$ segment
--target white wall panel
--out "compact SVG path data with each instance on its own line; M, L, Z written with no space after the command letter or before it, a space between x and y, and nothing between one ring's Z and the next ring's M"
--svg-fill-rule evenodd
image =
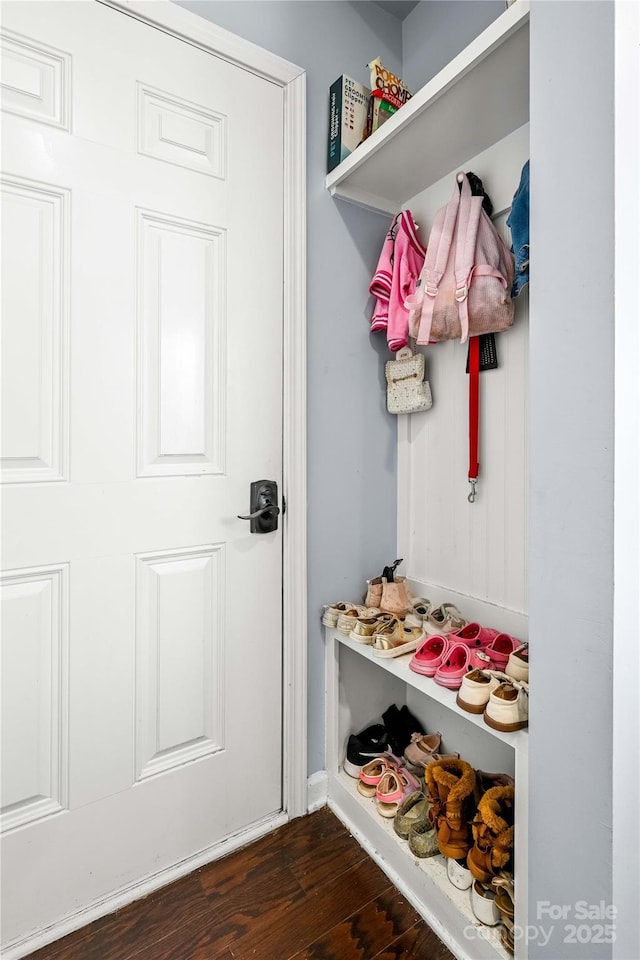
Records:
M221 229L138 210L138 373L139 379L138 476L223 473L224 456L225 311L224 258L225 231Z
M63 189L7 176L2 179L2 478L5 482L28 482L67 479L68 445L68 315L68 303L65 288L69 265L69 193Z
M434 401L431 411L400 419L398 435L398 555L405 558L405 569L412 577L433 586L433 601L441 601L438 587L521 612L527 611L527 424L528 294L526 290L517 300L514 327L496 337L499 368L480 374L480 479L476 503L468 504L468 376L465 371L467 347L453 341L424 348ZM528 158L528 124L463 167L480 175L493 202L496 227L508 238L506 220L524 161ZM452 174L409 202L425 242L436 210L449 200L454 180Z
M145 85L138 83L138 150L142 154L222 179L226 177L227 159L226 115Z
M223 578L224 546L215 546L142 555L137 558L137 608L136 777L141 779L172 769L186 762L217 752L223 748L224 683L223 672L223 629L222 612L224 608Z
M68 569L65 564L56 567L9 571L2 577L2 831L22 825L63 809L67 802L68 737L67 733L68 657Z
M38 121L69 130L71 122L71 57L66 53L4 29L1 38L1 109Z

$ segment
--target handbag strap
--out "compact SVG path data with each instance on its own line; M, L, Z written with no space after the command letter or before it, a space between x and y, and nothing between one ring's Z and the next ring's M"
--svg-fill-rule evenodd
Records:
M394 358L395 361L400 361L412 359L414 356L413 352L410 347L406 346L397 351Z
M479 449L479 382L480 352L480 339L477 335L470 338L469 349L469 465L468 478L471 488L468 497L469 503L474 503L476 498L476 489L479 471L478 453Z

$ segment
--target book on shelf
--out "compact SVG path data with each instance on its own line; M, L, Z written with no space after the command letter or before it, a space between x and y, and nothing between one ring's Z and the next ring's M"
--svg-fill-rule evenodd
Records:
M370 90L366 87L346 75L342 75L331 85L329 93L329 126L327 172L331 172L340 163L348 157L363 140L366 134L368 109Z
M372 90L370 98L367 125L367 136L372 134L411 98L411 93L401 79L386 69L378 57L369 63Z
M369 105L367 117L367 124L366 135L368 136L372 134L390 118L397 111L398 107L382 96L378 95L374 90L369 99Z

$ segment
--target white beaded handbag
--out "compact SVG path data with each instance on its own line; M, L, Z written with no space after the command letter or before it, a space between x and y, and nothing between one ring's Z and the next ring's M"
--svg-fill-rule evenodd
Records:
M424 411L430 409L432 405L432 397L429 381L424 381L425 363L422 353L414 354L408 346L398 351L395 359L386 363L385 370L387 385L387 409L390 414L404 414Z

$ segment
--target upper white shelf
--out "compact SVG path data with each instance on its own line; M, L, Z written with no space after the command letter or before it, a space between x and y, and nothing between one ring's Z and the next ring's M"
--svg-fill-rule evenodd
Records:
M517 0L417 93L387 122L326 177L326 186L333 195L380 212L394 214L413 197L529 120L529 0Z
M408 667L412 654L394 658L381 658L374 655L372 646L356 642L334 630L327 630L328 634L334 637L337 641L373 663L381 669L397 677L413 688L457 714L489 735L507 744L524 755L528 752L528 729L507 733L497 730L484 723L483 716L464 711L456 704L456 692L438 685L434 680L416 673Z

